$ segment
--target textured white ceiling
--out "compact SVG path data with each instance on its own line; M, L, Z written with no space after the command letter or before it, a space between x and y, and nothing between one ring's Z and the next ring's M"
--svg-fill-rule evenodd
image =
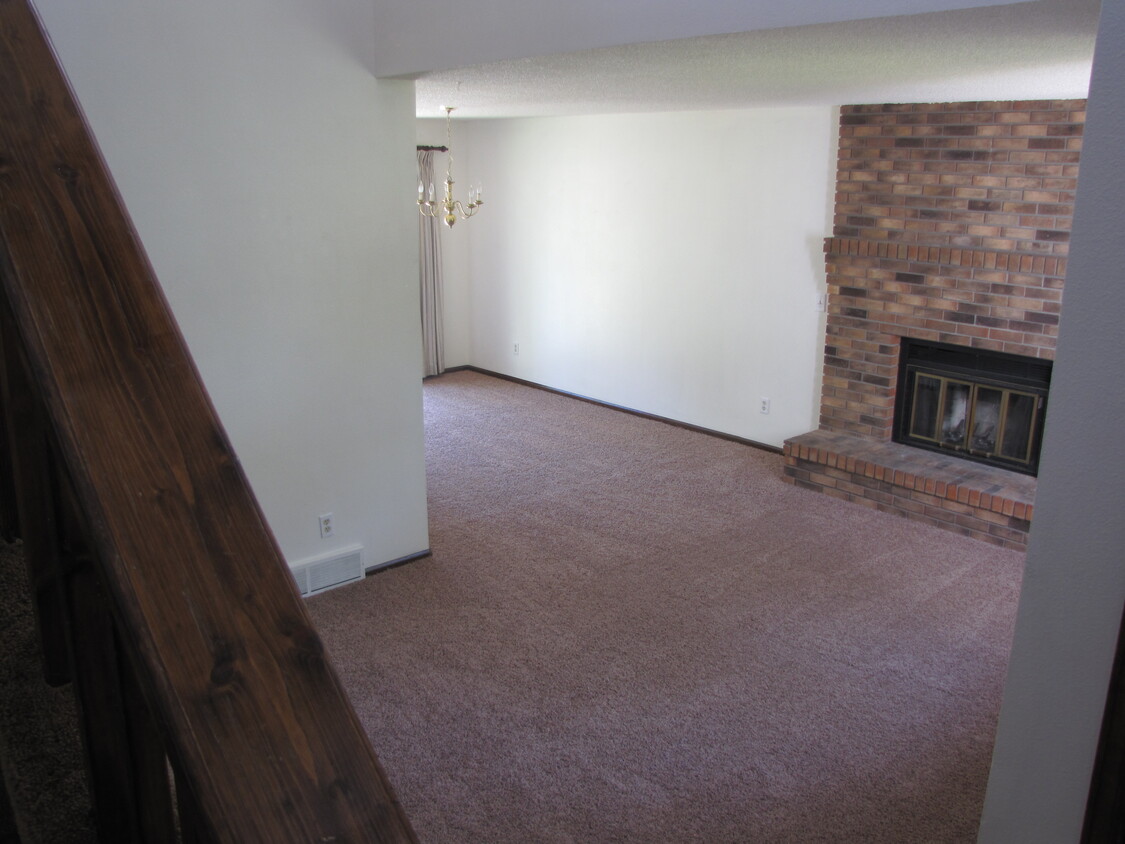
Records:
M420 117L439 116L443 105L457 106L456 117L508 117L880 102L912 102L1086 97L1100 0L1041 0L1023 3L690 38L494 62L461 69L417 74L417 112Z
M378 76L402 75L501 60L620 45L690 37L1010 3L1015 0L781 0L530 0L373 0L375 16L375 71Z

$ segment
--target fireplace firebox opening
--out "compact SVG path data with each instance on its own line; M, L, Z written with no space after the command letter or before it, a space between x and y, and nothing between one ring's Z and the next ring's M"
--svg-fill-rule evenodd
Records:
M965 347L902 338L898 385L892 439L900 443L958 455L963 458L1032 475L1036 475L1052 365L1051 361Z

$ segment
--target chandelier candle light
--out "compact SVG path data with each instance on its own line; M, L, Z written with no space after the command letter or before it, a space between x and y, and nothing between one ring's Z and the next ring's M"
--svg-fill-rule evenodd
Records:
M447 173L445 183L445 198L441 201L435 200L435 191L433 183L429 184L427 193L421 180L418 185L418 203L420 214L429 217L443 217L445 224L451 228L458 219L466 219L474 215L482 204L482 190L479 183L474 187L470 187L468 204L464 205L453 197L453 189L454 181L452 177L453 155L452 149L451 116L454 107L445 106L447 122L447 144L448 150Z

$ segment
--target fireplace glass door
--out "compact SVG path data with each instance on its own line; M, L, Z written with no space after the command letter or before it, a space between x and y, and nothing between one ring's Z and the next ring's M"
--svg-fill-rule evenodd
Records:
M904 340L895 414L894 440L938 451L952 452L964 458L1034 474L1037 470L1039 445L1050 376L1050 362L946 345Z
M1012 389L998 388L922 372L914 372L913 409L910 415L910 437L942 447L970 453L980 457L1008 460L1029 466L1033 458L1031 447L1035 439L1036 413L1039 397L1033 394Z

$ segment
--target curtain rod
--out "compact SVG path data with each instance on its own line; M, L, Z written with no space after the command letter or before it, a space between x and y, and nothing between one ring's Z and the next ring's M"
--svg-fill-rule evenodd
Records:
M417 145L416 149L419 151L436 151L447 152L449 147L445 146L439 146Z

